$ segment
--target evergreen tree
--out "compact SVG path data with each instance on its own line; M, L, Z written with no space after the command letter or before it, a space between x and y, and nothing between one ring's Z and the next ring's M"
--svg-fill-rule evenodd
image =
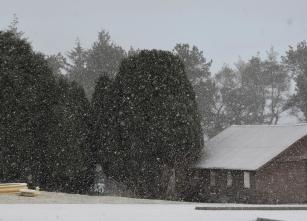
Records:
M154 50L150 51L144 50L135 55L129 57L122 62L113 87L115 94L114 98L116 102L117 121L118 141L118 146L113 146L113 152L117 152L119 162L113 162L114 168L118 168L116 176L124 182L129 188L135 188L135 193L140 196L147 197L160 197L165 194L169 180L163 180L164 171L168 169L185 169L192 165L198 157L203 144L202 135L195 97L192 87L185 74L184 65L178 57L169 52ZM118 167L118 163L123 166Z
M9 26L8 27L8 31L12 33L18 37L21 38L24 33L18 30L18 26L19 22L18 18L16 14L13 14L13 18Z
M94 157L96 163L102 164L104 173L108 175L110 169L108 166L110 160L116 160L116 157L113 156L112 147L114 144L114 140L113 138L115 133L114 128L115 118L113 92L112 84L112 80L106 75L101 75L96 84L94 93L92 99L91 126L91 130L90 141L92 150Z
M50 55L46 57L46 59L50 68L52 69L53 74L57 77L59 77L63 75L65 71L67 62L66 63L66 58L60 53L59 53L55 55Z
M185 66L185 71L189 80L192 85L196 95L196 100L201 118L202 124L204 131L207 135L211 136L216 134L216 113L215 106L217 89L211 76L210 69L212 61L208 62L205 58L202 51L199 50L196 46L190 47L189 44L177 44L173 50L175 54L179 56L182 60Z
M71 63L68 68L68 75L71 80L74 80L78 83L84 88L87 98L91 99L94 89L96 82L99 78L99 76L103 75L107 73L111 79L114 78L118 70L118 67L121 61L126 55L125 51L120 47L114 44L111 40L109 33L105 31L98 32L98 39L93 45L91 49L87 50L83 49L78 40L76 47L68 54L70 62Z
M56 83L48 64L42 55L33 51L29 43L14 33L0 31L0 128L1 166L2 164L1 177L2 181L6 182L11 181L22 181L34 185L45 185L45 178L47 166L45 161L50 149L48 144L49 136L49 126L53 117L52 108L57 103L56 94Z
M71 63L67 63L66 69L67 71L67 75L70 80L76 82L80 85L84 86L85 82L87 81L86 66L88 51L82 47L80 42L81 41L77 40L75 48L72 49L68 54L68 59Z
M64 76L58 73L57 65L49 67L51 59L46 60L43 55L34 52L28 42L12 32L0 32L0 125L1 169L0 178L2 182L26 182L33 187L38 185L47 190L71 192L85 192L92 181L91 172L92 168L90 151L85 141L88 135L88 116L89 104L82 89L74 83L69 83Z
M51 149L46 157L47 171L47 181L46 188L53 191L70 192L83 193L88 191L89 187L93 180L92 172L93 170L93 162L90 147L89 147L87 138L89 134L89 109L90 111L89 103L85 96L84 90L74 82L70 82L63 76L58 76L57 81L58 101L57 105L53 107L54 117L53 121L49 126L51 130L49 144Z

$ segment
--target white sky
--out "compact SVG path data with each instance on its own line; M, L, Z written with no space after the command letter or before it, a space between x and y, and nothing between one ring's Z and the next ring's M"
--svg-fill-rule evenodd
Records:
M114 42L128 50L131 45L135 48L145 48L172 49L176 43L182 42L196 45L202 50L207 59L213 59L213 67L211 71L215 72L225 63L232 64L237 61L239 56L246 60L259 51L263 55L272 45L282 55L289 45L295 45L300 41L307 39L307 0L182 0L111 0L107 1L101 0L12 0L0 0L0 29L6 28L12 19L14 12L19 19L19 27L31 41L35 49L47 54L66 52L74 46L75 41L78 36L84 47L89 48L96 38L98 31L102 29L109 31Z

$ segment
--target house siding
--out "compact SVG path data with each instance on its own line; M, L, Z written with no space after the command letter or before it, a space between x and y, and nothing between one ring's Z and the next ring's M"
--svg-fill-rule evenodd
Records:
M232 203L266 203L270 204L285 203L300 203L307 202L307 138L303 138L288 148L288 149L258 170L254 171L250 171L250 188L244 188L244 170L212 169L195 169L190 183L193 190L190 194L189 198L197 201L206 202L219 202L223 203L227 202ZM216 175L216 186L210 186L210 171L215 171ZM232 175L232 186L227 187L227 173L230 171Z
M259 203L301 203L306 202L307 178L306 164L307 154L307 142L306 137L297 142L289 148L283 153L273 161L261 169L256 172L256 193L257 197L256 202Z
M305 163L301 161L296 162L278 162L274 163L262 170L256 173L256 193L257 197L256 202L259 203L268 203L272 204L279 203L302 203L306 200L305 191Z
M252 170L250 173L250 180L251 188L244 188L244 184L243 171L237 170L213 170L195 169L190 182L190 188L189 196L187 196L187 199L204 202L218 202L222 203L231 202L236 202L247 203L253 200L255 189L255 174ZM210 171L215 171L216 177L215 186L210 186ZM232 185L227 187L227 175L230 171L232 175Z

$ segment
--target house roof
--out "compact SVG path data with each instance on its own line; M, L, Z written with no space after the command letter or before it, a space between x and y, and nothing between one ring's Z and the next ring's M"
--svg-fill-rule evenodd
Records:
M195 168L216 169L248 170L256 170L258 169L274 158L298 140L307 135L307 124L299 124L295 125L234 125L226 129L208 141L203 154Z

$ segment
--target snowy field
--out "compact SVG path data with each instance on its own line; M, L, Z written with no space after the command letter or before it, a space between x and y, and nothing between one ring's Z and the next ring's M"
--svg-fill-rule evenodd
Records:
M53 192L48 192L40 191L40 195L36 197L25 197L14 194L0 194L0 204L58 204L91 204L108 203L125 204L129 203L138 204L148 204L148 203L152 204L159 203L157 204L164 203L179 203L177 202L165 201L161 200L157 200L137 199L124 197L106 196L93 196L74 194L59 193Z
M195 210L195 205L155 204L65 204L25 204L23 205L0 205L0 221L22 221L26 220L33 221L65 221L69 220L76 221L83 221L87 220L92 221L103 221L107 220L126 221L136 221L140 220L145 221L170 221L174 220L179 221L256 221L257 217L268 218L276 220L293 221L307 221L307 211L213 211Z
M0 221L65 221L69 220L76 221L82 220L97 221L114 220L135 221L140 220L145 221L156 221L165 220L170 221L174 220L179 221L245 221L256 221L257 217L264 218L268 218L276 220L291 221L307 221L307 210L283 210L279 211L249 210L238 211L222 210L195 210L195 206L217 207L221 207L225 206L230 207L255 206L257 205L231 204L216 204L194 203L187 203L158 200L135 199L131 198L106 196L89 196L74 194L43 192L39 197L22 197L14 194L0 195Z

